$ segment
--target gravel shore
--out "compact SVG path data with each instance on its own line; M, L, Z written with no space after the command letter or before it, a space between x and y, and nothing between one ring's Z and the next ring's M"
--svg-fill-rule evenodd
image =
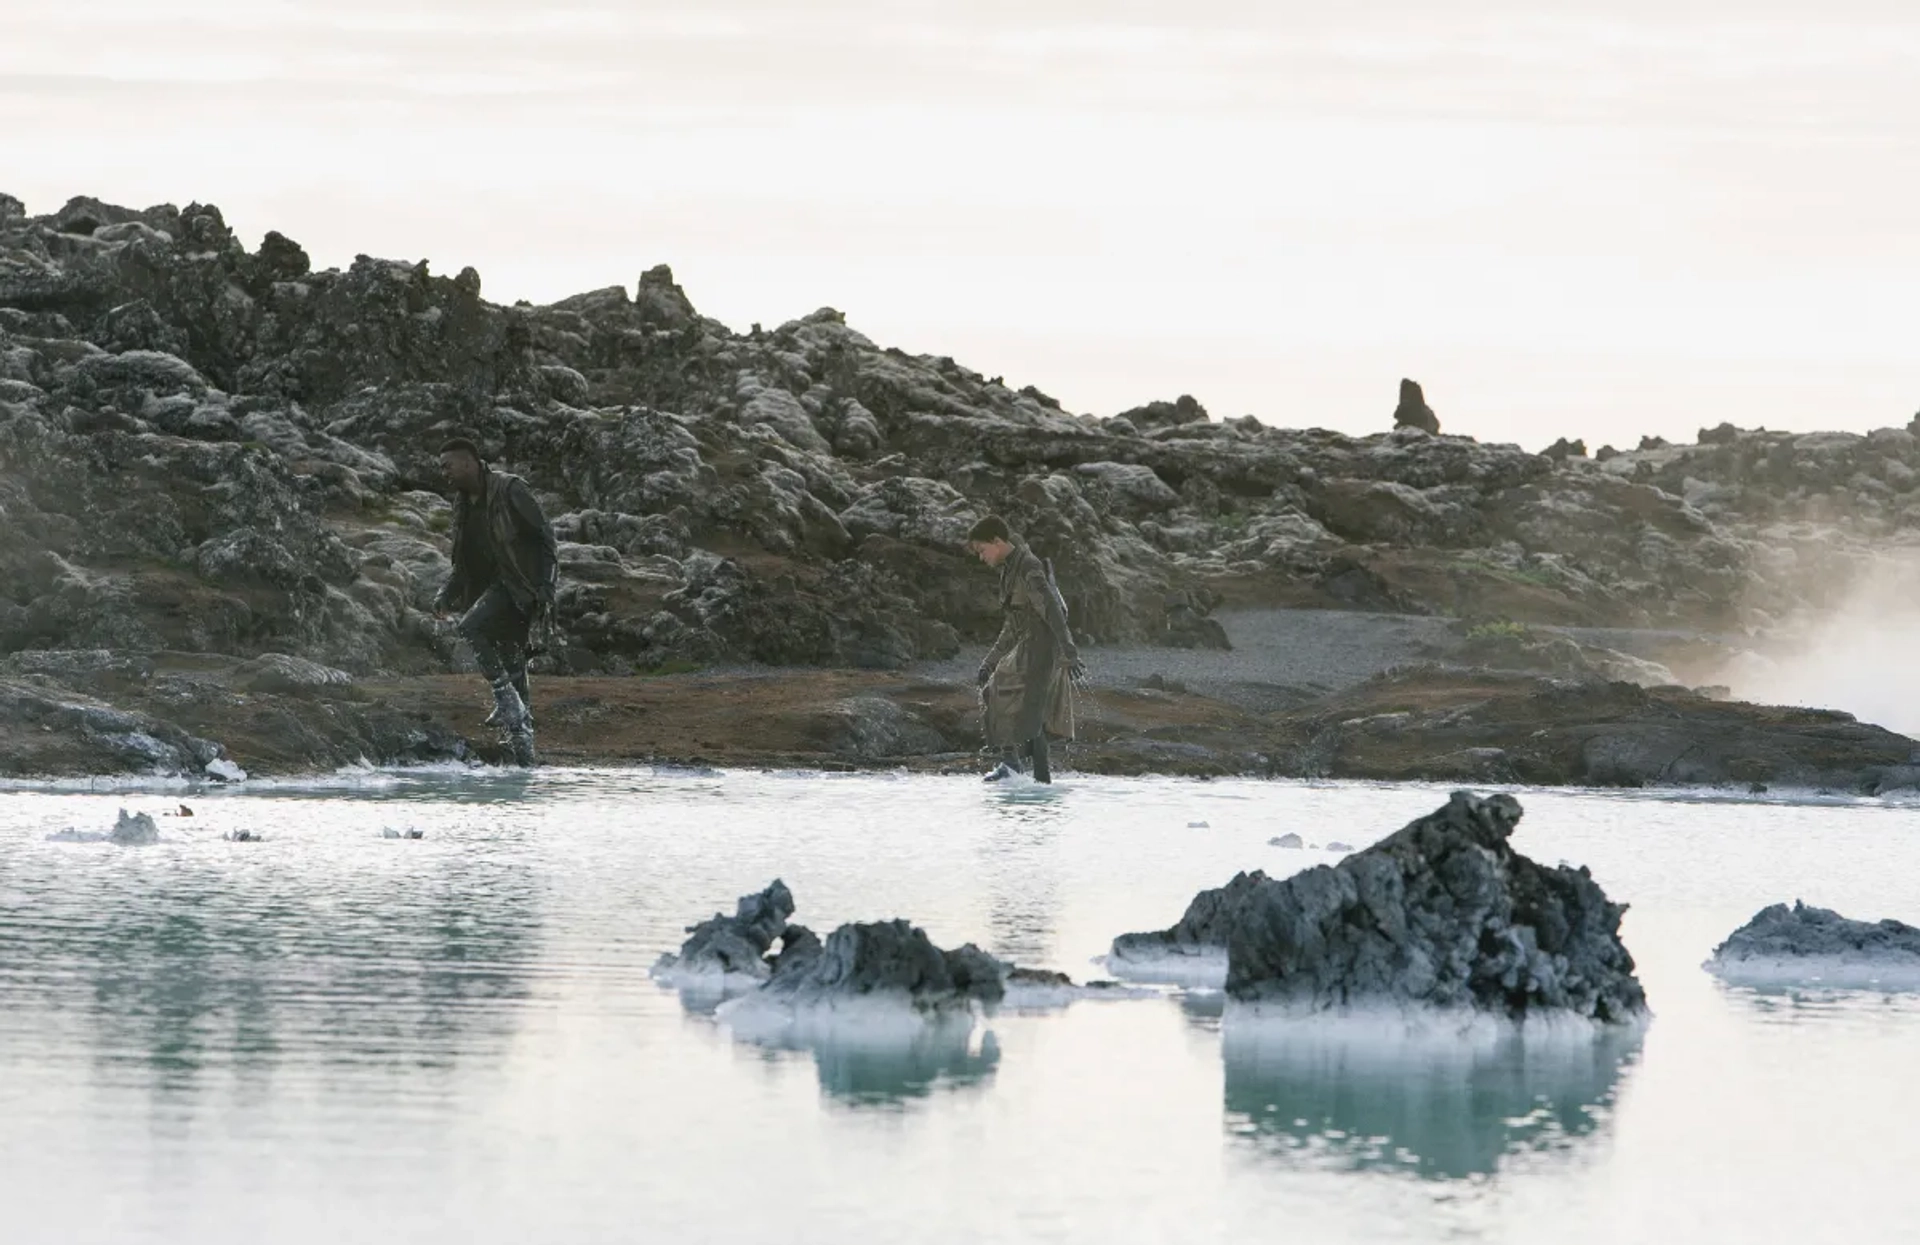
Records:
M1292 709L1351 687L1385 670L1420 662L1443 661L1462 643L1450 618L1334 610L1268 609L1216 613L1233 647L1228 651L1139 646L1086 648L1091 683L1101 687L1133 688L1154 677L1181 684L1192 692L1256 713ZM1679 632L1580 628L1538 628L1564 633L1586 645L1599 645L1658 661L1678 643L1695 642L1703 638ZM986 649L973 645L951 660L916 664L910 671L917 677L945 681L971 680Z

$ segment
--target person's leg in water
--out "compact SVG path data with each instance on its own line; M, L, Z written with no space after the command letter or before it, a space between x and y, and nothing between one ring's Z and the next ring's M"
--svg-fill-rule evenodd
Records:
M1051 776L1049 750L1047 738L1044 729L1024 746L1024 750L1032 760L1032 776L1037 783L1051 784Z
M516 685L509 663L524 652L527 617L513 602L510 594L496 583L463 617L458 628L472 648L481 671L488 679L495 707L489 720L505 731L516 761L524 766L533 764L533 733L526 703Z
M515 650L503 645L501 649L504 663L509 673L509 677L525 708L528 725L533 726L534 719L528 674L528 659L524 647ZM497 708L490 712L483 725L495 725L499 719Z

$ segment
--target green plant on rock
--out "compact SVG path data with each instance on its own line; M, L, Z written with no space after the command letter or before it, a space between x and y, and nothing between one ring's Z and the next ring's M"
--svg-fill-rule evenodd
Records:
M1466 634L1467 640L1515 640L1525 638L1529 633L1529 627L1524 623L1508 619L1479 623L1469 628Z

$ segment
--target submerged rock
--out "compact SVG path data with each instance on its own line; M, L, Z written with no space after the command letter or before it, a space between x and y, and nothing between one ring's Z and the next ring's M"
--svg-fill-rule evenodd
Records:
M151 816L143 812L130 815L122 808L114 826L109 832L69 830L56 832L48 836L49 842L84 843L108 842L124 846L140 846L156 844L159 840L157 826Z
M1299 849L1305 846L1304 842L1298 834L1288 833L1269 840L1269 846L1292 849Z
M149 814L141 812L130 815L122 808L109 837L111 842L121 845L150 845L160 841L157 826Z
M1920 929L1891 918L1873 922L1848 919L1831 910L1807 906L1796 900L1791 908L1784 904L1770 905L1721 943L1703 968L1732 983L1920 987Z

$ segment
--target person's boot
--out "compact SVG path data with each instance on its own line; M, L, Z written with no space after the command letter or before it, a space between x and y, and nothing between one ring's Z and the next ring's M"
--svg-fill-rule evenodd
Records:
M537 763L533 731L529 722L520 729L509 734L507 742L509 751L516 765L523 768L533 768Z
M1051 775L1048 743L1044 732L1033 738L1026 746L1032 761L1032 776L1037 783L1051 784Z
M1007 747L1000 750L1000 762L985 776L984 781L991 782L1005 781L1020 773L1019 754L1017 748Z
M533 732L531 722L524 703L510 678L503 676L490 682L496 707L492 720L506 733L509 750L517 764L528 767L534 764Z
M534 720L531 708L530 688L527 672L523 670L513 675L511 680L516 691L520 696L527 725L532 728ZM499 710L496 704L481 725L492 726L500 723Z

